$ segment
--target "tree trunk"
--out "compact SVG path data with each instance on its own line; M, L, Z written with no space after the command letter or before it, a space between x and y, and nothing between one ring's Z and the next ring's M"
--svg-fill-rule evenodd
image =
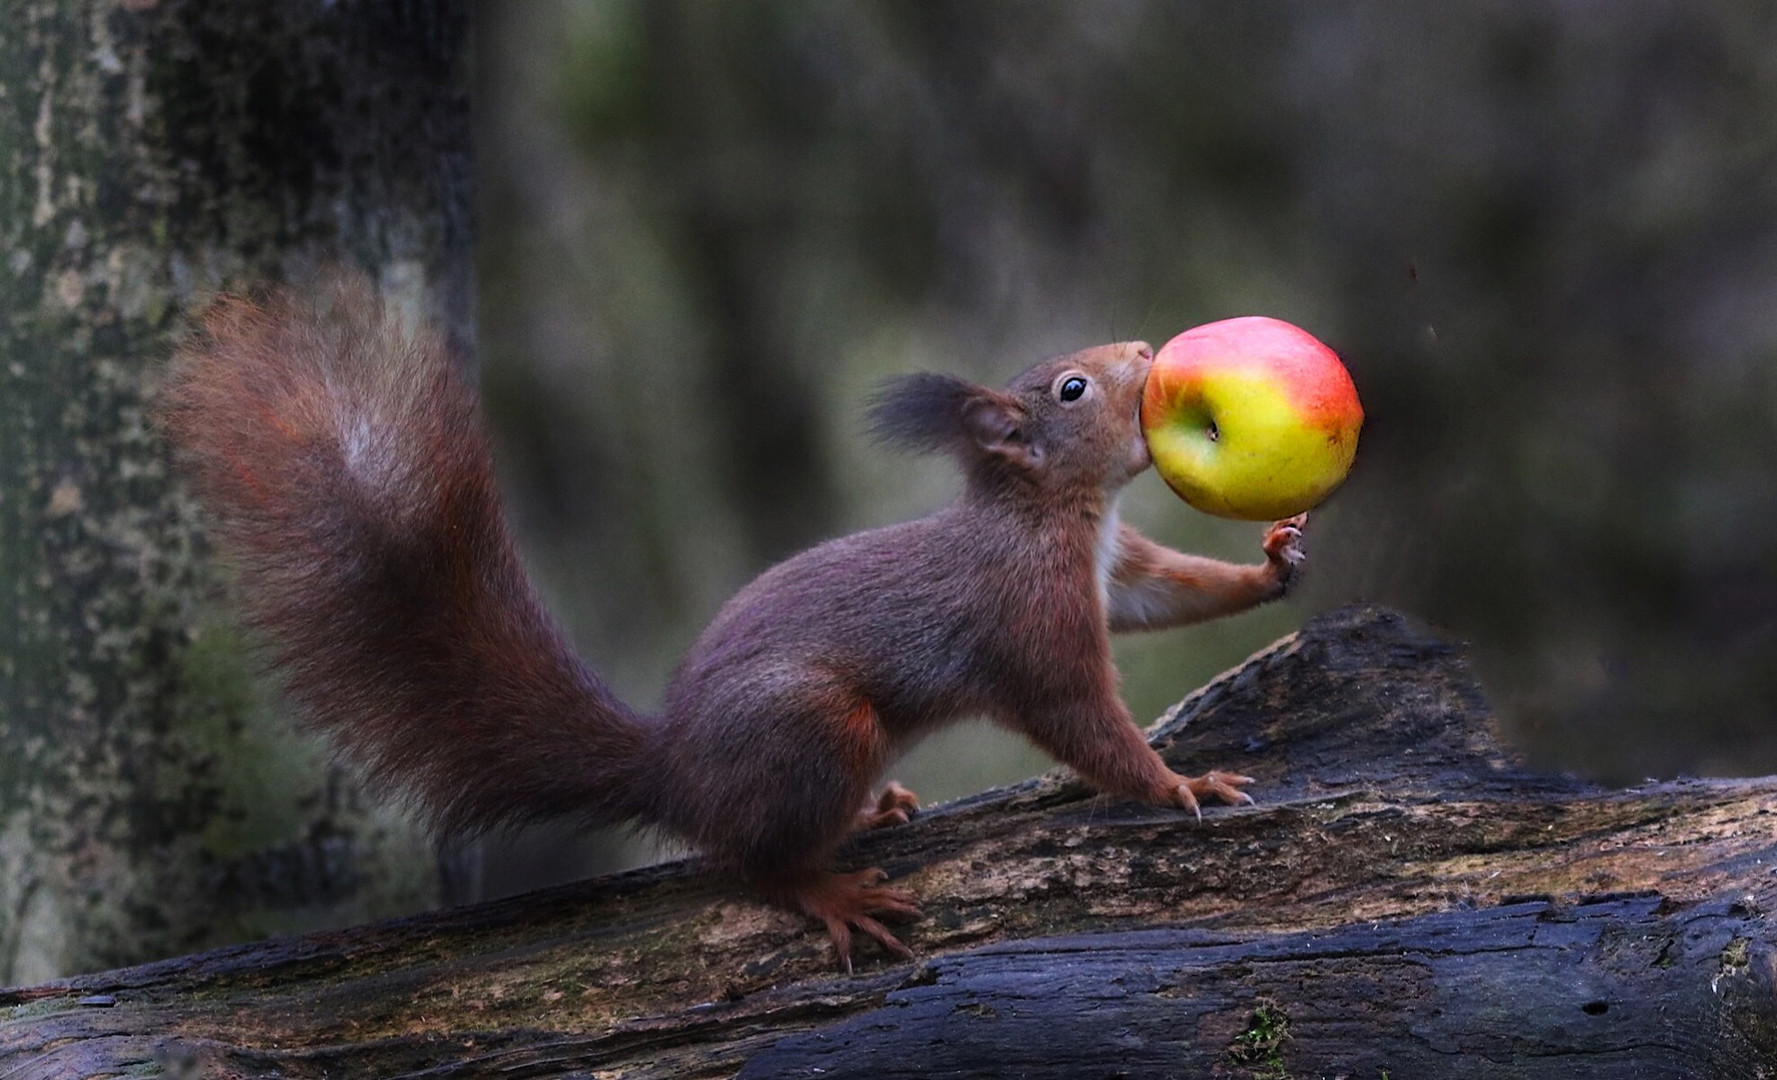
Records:
M1675 782L1621 792L1523 771L1494 742L1490 715L1458 651L1384 610L1358 607L1323 617L1187 698L1156 727L1154 741L1179 769L1236 768L1256 776L1254 807L1207 809L1203 820L1107 799L1060 774L924 812L910 826L860 837L843 855L850 865L880 865L922 897L926 916L903 931L922 959L904 965L866 954L857 976L837 975L824 936L804 920L766 907L680 863L493 903L337 932L284 939L0 994L0 1074L27 1077L133 1070L242 1076L1019 1077L1757 1077L1777 1069L1777 935L1763 913L1776 901L1777 833L1770 816L1777 780Z
M257 699L235 635L207 601L214 589L194 511L171 487L149 400L184 313L221 288L256 285L330 262L359 263L396 299L467 342L472 335L465 7L459 1L223 4L186 0L6 0L0 20L0 476L0 761L0 981L32 981L297 928L357 921L423 906L436 895L436 868L426 845L392 813L366 810L351 788Z

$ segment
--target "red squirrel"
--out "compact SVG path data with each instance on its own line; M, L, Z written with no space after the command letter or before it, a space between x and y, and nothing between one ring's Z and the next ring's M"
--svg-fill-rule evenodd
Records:
M1239 565L1173 552L1118 521L1118 492L1150 464L1137 410L1153 351L1143 342L1104 345L1035 364L997 390L938 373L891 381L869 407L875 433L891 445L953 455L966 479L959 499L926 518L826 541L769 569L725 604L677 668L657 716L630 709L577 657L527 581L506 528L476 396L438 337L406 330L364 284L344 279L314 293L219 299L176 355L163 409L168 430L238 577L234 590L294 705L379 787L406 791L438 831L463 833L558 817L655 828L684 839L782 904L822 921L848 971L854 930L901 958L912 954L878 919L919 915L913 895L885 885L882 871L835 872L829 856L854 830L904 822L917 801L897 783L871 794L883 771L920 736L966 715L984 715L1025 736L1105 793L1198 813L1199 799L1251 803L1239 774L1176 775L1144 740L1119 696L1109 634L1177 625L1242 611L1284 595L1300 559L1300 516L1268 527L1261 564Z

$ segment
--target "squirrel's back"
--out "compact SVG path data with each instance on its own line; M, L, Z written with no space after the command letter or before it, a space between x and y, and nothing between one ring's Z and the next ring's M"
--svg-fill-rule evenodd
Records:
M359 278L340 278L312 300L281 292L263 300L220 299L176 356L163 410L166 426L208 511L213 533L238 575L237 598L305 719L382 782L407 791L441 830L460 831L569 814L610 822L635 817L648 729L573 653L529 586L506 530L476 401L439 339L406 330Z

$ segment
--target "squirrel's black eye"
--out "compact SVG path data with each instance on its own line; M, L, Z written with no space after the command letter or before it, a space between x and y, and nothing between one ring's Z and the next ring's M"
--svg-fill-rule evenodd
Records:
M1086 390L1088 385L1086 378L1079 376L1072 376L1065 379L1061 384L1058 391L1058 398L1064 402L1073 402L1082 397Z

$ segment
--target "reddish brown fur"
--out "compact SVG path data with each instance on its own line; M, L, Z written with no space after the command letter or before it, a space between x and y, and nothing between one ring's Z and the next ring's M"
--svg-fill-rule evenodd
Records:
M441 829L474 829L563 814L660 827L684 837L827 925L843 955L853 927L902 952L869 913L911 914L912 898L863 876L824 871L829 852L855 827L904 817L913 799L895 788L870 812L872 786L895 756L928 731L966 714L988 715L1029 737L1105 791L1194 810L1199 793L1236 801L1241 777L1188 779L1172 773L1139 736L1117 694L1109 631L1166 625L1239 610L1281 595L1296 557L1297 522L1272 527L1264 565L1238 567L1174 553L1115 523L1116 492L1148 463L1135 412L1152 351L1140 343L1102 347L1035 365L1000 391L930 374L896 384L874 406L877 430L891 440L954 453L969 478L962 498L930 517L825 543L767 571L724 606L676 671L658 718L633 713L574 657L524 579L505 529L474 398L434 339L405 336L361 285L343 283L309 306L286 296L220 302L176 364L167 422L240 573L239 594L303 714L381 780L407 789ZM1067 402L1060 392L1069 375L1087 379L1086 392Z
M1113 632L1173 626L1233 614L1278 597L1289 587L1300 552L1294 545L1307 518L1306 513L1271 526L1262 542L1268 561L1261 565L1235 565L1174 551L1152 541L1127 526L1121 527L1116 556L1111 572L1110 623Z
M237 594L302 714L382 780L410 792L440 829L458 831L565 814L615 822L635 815L634 769L643 724L574 658L530 590L506 535L475 400L435 339L405 336L364 289L345 283L326 294L326 315L288 296L218 302L178 358L164 408L165 423L211 513L213 532L239 573ZM352 443L379 461L348 462Z

